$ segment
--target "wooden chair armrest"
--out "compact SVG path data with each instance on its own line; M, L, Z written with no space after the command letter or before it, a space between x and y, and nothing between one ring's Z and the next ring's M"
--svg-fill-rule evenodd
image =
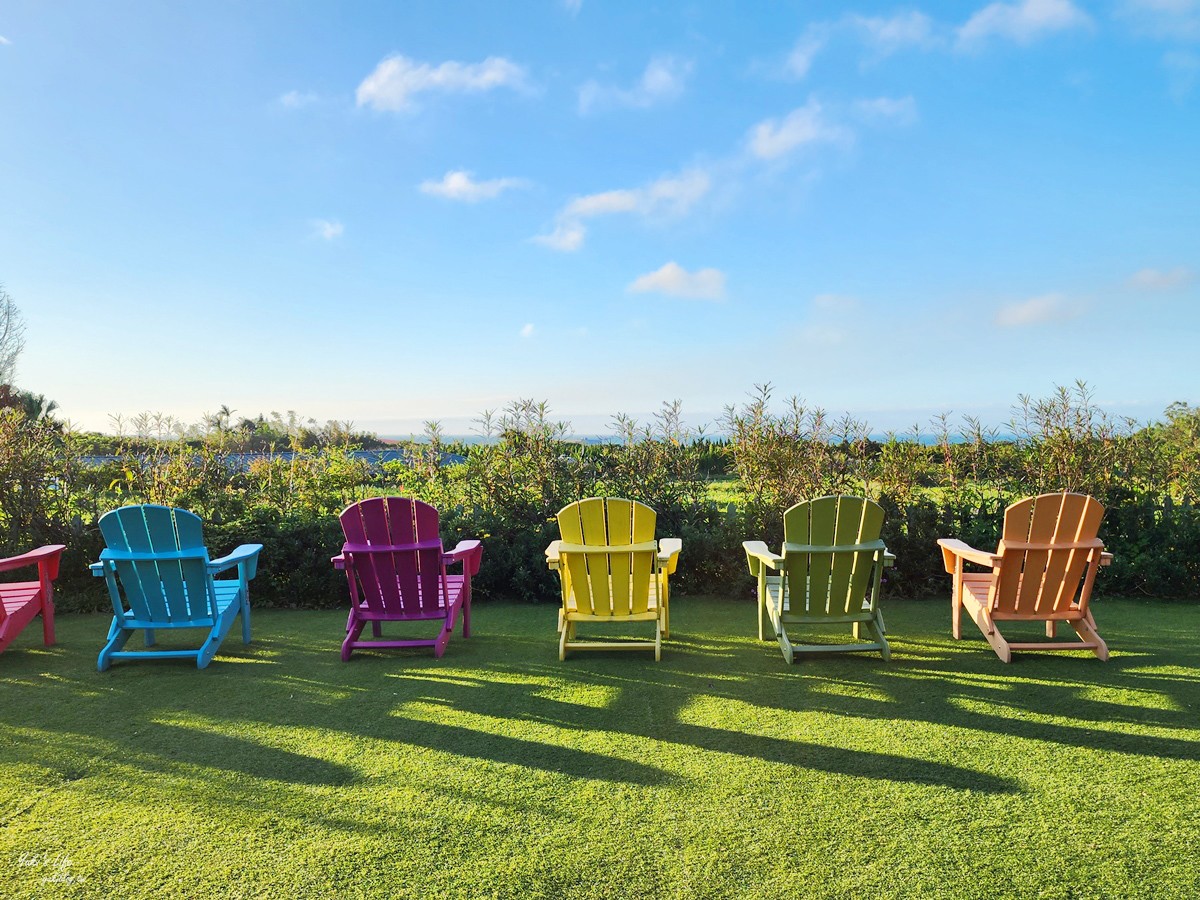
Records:
M1113 553L1105 551L1101 555L1100 566L1107 566L1112 564L1113 560Z
M677 568L679 555L682 549L682 540L678 538L664 538L659 541L658 559L660 564L667 575L673 574Z
M246 580L252 580L256 574L258 555L263 548L263 544L243 544L226 556L209 562L208 567L208 572L214 575L240 564L246 564Z
M341 571L345 569L346 563L345 554L339 554L339 555L331 557L331 562L336 570Z
M552 570L558 570L560 563L560 552L561 540L554 540L547 548L545 552L548 568Z
M894 567L896 558L895 554L885 549L883 556L883 566L886 568Z
M12 570L32 565L44 566L48 568L47 577L52 580L57 577L61 553L66 549L64 545L48 545L10 558L0 559L0 572Z
M955 570L955 558L957 557L984 567L993 568L999 564L1003 557L972 548L964 542L956 539L938 539L937 543L942 549L945 568L948 573L953 574Z
M770 552L765 542L759 541L746 541L741 544L746 554L750 575L757 577L761 566L765 565L771 569L776 569L784 562L783 557Z
M482 548L480 540L461 540L452 551L443 554L443 558L446 563L456 563L461 561L464 566L464 575L469 577L478 573L482 554Z

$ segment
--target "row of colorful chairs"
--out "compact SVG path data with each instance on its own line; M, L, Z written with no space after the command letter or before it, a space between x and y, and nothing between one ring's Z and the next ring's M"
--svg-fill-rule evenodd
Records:
M249 583L255 576L262 544L247 544L216 560L209 558L199 517L183 509L139 504L110 511L98 521L106 546L91 572L105 579L115 612L97 667L102 671L123 658L188 658L205 668L240 614L243 642L251 642ZM952 576L952 631L959 639L964 608L1003 661L1016 649L1090 649L1102 660L1109 655L1088 606L1097 569L1112 562L1097 534L1104 509L1094 498L1068 492L1027 498L1006 509L1002 541L992 554L952 539L939 539L946 571ZM879 505L862 497L836 496L796 504L784 514L784 542L778 554L758 540L743 543L750 574L756 579L760 639L776 639L788 663L800 652L877 651L887 660L890 650L879 600L883 570L895 562L881 538L884 513ZM352 504L339 516L346 542L331 563L346 574L351 607L340 652L344 661L361 648L431 647L440 658L461 613L463 637L470 637L471 578L479 572L483 549L479 540L462 540L449 552L442 546L438 511L421 500L385 496ZM546 549L547 564L560 575L561 599L558 622L560 660L573 650L653 649L657 661L669 632L669 576L675 572L683 545L678 538L656 539L656 512L640 502L616 498L588 498L568 505L557 514L561 537ZM40 613L46 646L54 643L53 587L64 546L55 544L0 562L0 572L37 566L38 581L0 584L0 652ZM853 643L794 643L787 630L849 624ZM198 649L155 649L156 631L205 628L207 636ZM1013 643L1000 635L999 621L1044 621L1048 641ZM436 621L441 627L433 638L395 640L382 637L383 623ZM579 628L652 626L652 640L580 639ZM1079 640L1053 641L1059 624L1071 626ZM126 650L131 635L143 632L145 650ZM988 572L965 572L964 563L979 565ZM236 568L236 577L214 577Z

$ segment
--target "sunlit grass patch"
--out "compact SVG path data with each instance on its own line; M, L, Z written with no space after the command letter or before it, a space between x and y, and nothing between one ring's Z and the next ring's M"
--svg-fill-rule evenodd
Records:
M753 603L682 597L672 604L672 634L657 665L648 652L581 653L559 663L552 608L478 603L470 640L457 635L440 661L426 650L379 651L341 662L338 651L345 619L339 612L260 612L251 646L232 640L205 671L181 660L121 662L102 675L94 670L106 619L63 615L52 652L23 637L0 657L0 853L6 897L287 896L577 897L1018 896L1188 896L1200 891L1200 871L1190 850L1200 838L1200 639L1189 607L1104 600L1095 612L1114 655L1107 665L1085 654L1023 654L1004 666L975 632L953 642L946 603L889 603L890 663L873 654L813 656L788 667L774 641L759 642Z

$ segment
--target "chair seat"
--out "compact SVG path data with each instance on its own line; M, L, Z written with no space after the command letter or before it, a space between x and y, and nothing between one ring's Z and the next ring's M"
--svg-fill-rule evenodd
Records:
M7 615L13 615L29 604L38 600L40 592L40 584L36 582L13 582L0 585L0 600Z
M790 617L802 617L814 620L827 619L838 622L853 621L865 621L875 616L875 612L871 610L869 599L864 598L862 606L862 615L857 614L810 612L804 607L793 611L791 607L790 589L784 589L781 605L779 596L782 580L782 576L766 576L768 601L783 615Z
M652 620L656 617L663 591L666 590L661 583L657 592L652 580L647 587L647 613L643 615L645 620ZM575 616L579 615L575 596L573 592L567 597L565 602L568 615ZM587 614L586 619L604 619L611 617L603 614ZM640 616L644 614L633 614Z
M365 599L360 598L355 608L357 617L369 621L392 621L442 619L446 617L447 605L451 609L460 603L466 590L466 578L461 575L447 575L446 580L446 592L444 598L439 589L437 599L437 605L422 608L419 601L422 597L419 585L416 594L419 602L410 609L397 609L373 610Z
M202 615L195 618L167 620L157 618L149 619L140 619L131 611L126 611L117 618L124 629L151 629L156 630L190 628L210 628L215 624L214 616ZM241 603L239 581L223 580L213 582L217 608L217 619L232 607Z
M1079 607L1078 603L1073 603L1068 607L1058 610L1036 611L1028 614L1007 612L1000 610L991 610L990 614L993 619L1001 621L1031 621L1035 622L1054 621L1068 622L1082 620L1087 613ZM989 601L989 595L994 579L991 573L962 573L962 587L965 595L981 608L987 609Z

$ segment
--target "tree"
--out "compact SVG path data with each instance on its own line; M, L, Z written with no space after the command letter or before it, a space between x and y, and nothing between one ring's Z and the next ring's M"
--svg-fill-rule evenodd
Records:
M32 421L51 420L51 414L60 407L57 402L46 397L42 394L35 394L31 391L18 391L17 397L27 418Z
M20 312L14 301L1 284L0 287L0 384L12 384L14 380L17 360L24 347L24 336L25 326Z

